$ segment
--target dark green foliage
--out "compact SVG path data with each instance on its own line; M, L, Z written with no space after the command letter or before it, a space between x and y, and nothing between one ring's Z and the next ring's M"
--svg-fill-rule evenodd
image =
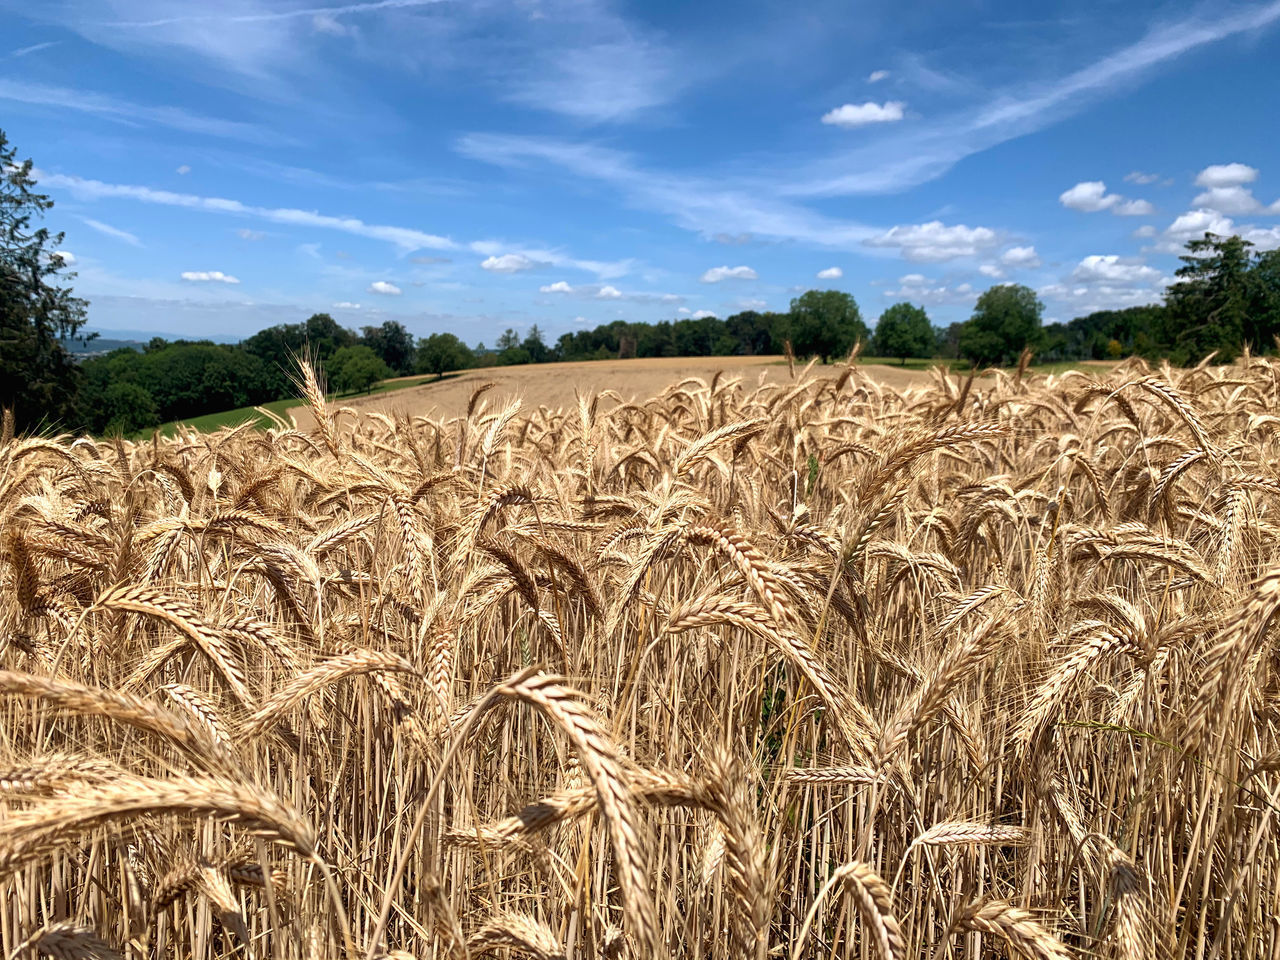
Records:
M1121 356L1135 354L1154 358L1163 354L1157 339L1166 324L1165 315L1166 309L1163 305L1153 304L1117 310L1098 311L1063 324L1052 324L1044 328L1045 337L1040 358L1051 361L1074 360L1106 360L1114 358L1110 348L1112 342L1119 344Z
M1253 245L1237 236L1223 238L1208 234L1187 244L1188 253L1180 257L1184 265L1175 272L1179 280L1169 287L1166 294L1168 324L1165 333L1171 359L1178 363L1197 360L1215 350L1223 361L1233 359L1246 341L1254 340L1262 331L1253 310L1253 284L1249 281L1253 263L1250 251Z
M118 381L108 385L101 398L100 415L101 431L112 434L128 434L152 427L161 420L153 396L137 382Z
M977 365L1013 363L1025 347L1039 348L1042 340L1041 317L1044 308L1034 291L1023 285L1007 284L990 288L979 297L973 314L960 330L958 346L960 354Z
M372 349L365 345L342 346L332 354L325 369L330 387L340 392L347 393L369 391L375 383L392 375L392 371Z
M274 375L262 360L238 346L215 344L207 341L166 343L155 339L143 353L126 348L86 360L82 365L83 381L79 399L79 422L82 427L101 433L122 417L130 424L119 428L126 431L141 429L166 421L188 418L212 412L266 402L289 394L277 390ZM139 409L126 417L118 405L127 395L112 389L125 384L136 386L141 393L129 394L140 399ZM142 393L149 401L141 403Z
M339 348L356 345L360 339L353 331L342 328L328 313L318 313L299 324L281 324L260 331L241 343L243 349L267 363L273 383L274 397L289 396L293 389L292 378L295 368L294 358L301 355L311 356L324 367Z
M850 294L835 290L822 291L810 290L791 301L791 321L793 350L800 356L820 356L825 363L834 357L846 355L858 340L867 341L869 335L855 300Z
M924 310L909 303L902 302L891 306L883 312L876 324L873 343L876 355L900 358L904 363L907 357L928 357L934 354L936 343L934 331Z
M73 296L70 286L61 285L75 276L65 270L67 260L56 252L64 237L32 226L32 220L54 206L47 196L35 193L31 160L21 161L0 130L0 406L12 410L19 430L30 430L51 422L63 425L73 414L81 373L61 341L74 337L85 321L86 302Z
M464 369L472 365L473 359L471 352L459 338L450 333L435 333L420 341L418 348L416 370L420 373L433 373L440 379L445 372Z
M417 351L414 336L398 321L386 321L380 327L368 326L362 328L360 342L371 349L396 375L404 376L414 372Z

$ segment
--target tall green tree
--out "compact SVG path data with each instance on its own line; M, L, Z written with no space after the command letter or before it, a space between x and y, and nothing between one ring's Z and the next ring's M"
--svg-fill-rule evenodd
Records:
M384 362L369 347L362 345L343 346L332 354L328 364L327 373L330 384L340 392L351 392L368 391L375 383L390 376L391 372Z
M80 372L61 341L74 337L85 322L87 302L74 296L70 286L64 285L76 275L67 270L71 259L57 250L65 236L31 224L54 205L46 195L36 193L31 160L19 161L4 132L0 130L0 406L11 409L20 428L32 428L43 422L70 420L74 414Z
M959 330L958 347L960 355L979 365L1013 363L1025 347L1039 348L1043 335L1041 324L1043 305L1034 291L1020 284L1005 284L989 288L979 297L972 315Z
M361 342L375 352L392 371L399 375L405 375L413 372L417 351L414 337L400 322L389 320L378 326L366 326L362 328Z
M892 305L883 312L876 324L873 340L876 353L882 356L897 357L905 364L906 357L928 357L933 355L936 344L934 331L924 309L905 302Z
M820 356L825 364L833 357L848 353L859 339L867 341L868 331L854 297L843 291L830 290L824 291L810 290L791 301L792 346L799 355Z
M1257 256L1249 275L1250 299L1249 322L1246 326L1246 333L1249 341L1256 350L1271 350L1277 346L1276 337L1280 335L1280 249L1265 252Z
M419 347L417 361L418 372L435 374L440 380L445 372L463 369L471 365L473 358L471 352L458 337L450 333L435 333L422 340Z
M1166 290L1169 326L1166 332L1170 358L1179 363L1198 360L1216 350L1223 361L1233 359L1254 330L1250 319L1251 297L1250 271L1253 265L1251 253L1252 244L1238 236L1223 237L1207 232L1204 237L1187 243L1187 253L1180 257L1184 265L1175 272L1179 279Z

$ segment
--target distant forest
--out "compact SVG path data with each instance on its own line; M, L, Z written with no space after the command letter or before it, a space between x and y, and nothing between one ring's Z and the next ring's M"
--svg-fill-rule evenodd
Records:
M889 306L869 328L854 298L846 292L811 290L794 299L786 313L739 312L724 319L712 316L649 323L620 321L563 335L549 345L536 325L522 336L508 328L492 346L466 344L449 332L418 339L396 320L352 331L322 312L298 323L272 326L234 345L154 338L142 351L126 347L77 361L68 347L80 336L88 305L67 285L75 276L58 250L63 238L31 223L53 206L48 197L35 192L31 161L20 162L0 130L0 406L11 412L15 428L134 433L168 422L289 397L296 393L289 378L299 354L318 360L333 391L369 391L380 379L417 373L439 375L471 367L635 357L792 354L798 357L842 358L861 341L866 357L961 359L978 366L1011 363L1028 346L1043 360L1118 359L1132 354L1186 365L1215 352L1225 362L1244 350L1275 351L1280 333L1280 251L1257 252L1241 237L1208 235L1190 242L1162 303L1093 313L1064 323L1042 325L1043 306L1033 289L1015 284L995 285L981 294L969 319L936 329L923 308L906 302Z

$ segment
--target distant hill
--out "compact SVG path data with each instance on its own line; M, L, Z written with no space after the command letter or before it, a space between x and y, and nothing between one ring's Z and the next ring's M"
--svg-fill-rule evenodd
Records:
M190 332L183 333L126 329L87 328L81 331L82 336L97 334L96 338L87 342L76 339L63 341L65 348L79 359L106 354L114 350L125 348L142 351L151 339L158 337L171 342L178 340L210 340L216 343L238 343L241 338L227 335L209 335Z
M76 339L64 341L64 345L70 353L79 357L85 357L103 354L122 348L127 348L142 351L145 345L142 341L134 340L99 337L86 342Z

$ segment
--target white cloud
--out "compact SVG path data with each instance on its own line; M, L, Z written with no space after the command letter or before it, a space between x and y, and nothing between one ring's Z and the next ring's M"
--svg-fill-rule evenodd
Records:
M843 272L841 268L837 266L833 266L819 271L816 275L816 279L839 279L843 277Z
M367 292L383 295L394 296L401 295L402 291L399 287L392 283L380 280L372 282L367 289Z
M1184 213L1175 219L1164 232L1166 238L1180 243L1193 239L1199 239L1207 232L1225 236L1234 233L1234 225L1232 220L1213 210L1207 209L1198 209Z
M539 289L541 293L562 293L569 294L574 292L574 288L565 281L558 281L551 284L541 286Z
M1203 169L1197 176L1195 180L1195 185L1207 188L1229 187L1238 186L1253 182L1257 179L1259 171L1255 168L1238 162L1223 164L1211 165Z
M1158 232L1155 226L1148 224L1139 227L1133 231L1133 237L1142 239L1155 237Z
M534 269L539 266L538 262L522 254L505 254L498 256L489 256L480 264L483 269L494 272L510 274Z
M340 301L332 304L332 307L336 309L360 309L362 304L348 301Z
M1163 233L1161 242L1155 245L1154 249L1161 252L1179 254L1184 252L1183 247L1187 241L1202 238L1206 232L1221 236L1238 235L1261 251L1265 251L1280 248L1280 227L1266 228L1248 224L1238 225L1230 218L1212 209L1198 209L1181 214Z
M140 240L133 234L97 220L89 218L82 218L83 222L89 227L102 234L135 246L141 246Z
M1088 181L1078 183L1058 196L1060 203L1066 207L1084 212L1097 212L1109 208L1121 200L1119 195L1106 193L1105 183L1101 181Z
M1034 246L1014 246L1001 253L1000 262L1005 266L1011 268L1034 268L1040 266L1041 261Z
M767 308L769 303L765 300L756 298L741 298L736 301L737 306L741 309L759 311Z
M716 312L714 311L703 309L699 309L692 314L692 319L712 318L718 316Z
M1125 182L1134 183L1140 185L1149 185L1157 182L1160 178L1160 174L1151 173L1147 173L1140 171L1132 171L1123 178Z
M863 240L865 246L899 248L904 259L916 262L939 262L960 257L976 255L997 245L1000 239L995 231L986 227L971 227L961 224L948 226L937 220L922 224L895 226L882 234Z
M1070 279L1076 283L1139 284L1150 284L1163 283L1163 276L1159 270L1134 260L1124 260L1117 255L1092 255L1084 257L1072 272Z
M748 266L741 265L735 267L721 266L708 269L700 278L702 283L715 283L730 279L754 280L759 278L757 272Z
M60 260L63 266L68 267L73 266L77 261L77 257L69 251L61 250L51 252L49 256L49 260Z
M1253 244L1257 251L1267 251L1280 249L1280 227L1265 228L1257 227L1244 227L1241 232L1242 238Z
M984 263L979 266L979 272L985 276L995 279L1002 279L1005 275L1003 270L997 265L989 263Z
M820 120L824 124L852 128L870 124L900 121L903 117L905 104L900 101L888 101L882 104L869 101L861 104L845 104L824 114Z
M176 173L180 175L185 175L190 173L192 169L189 165L183 164L176 168Z
M576 316L573 320L574 323L585 324L590 322L586 317L580 316Z
M1059 201L1063 206L1083 212L1091 213L1109 209L1116 215L1127 216L1136 216L1149 215L1154 212L1154 207L1146 200L1128 200L1120 194L1107 193L1104 181L1083 181L1060 194Z
M898 277L898 288L888 288L883 291L884 297L904 299L930 305L957 304L971 304L975 298L975 292L971 284L965 283L953 286L932 280L919 273L912 273Z
M246 228L238 228L236 232L241 239L248 241L256 241L262 239L266 235L262 232Z
M221 271L186 271L181 273L181 279L193 282L216 282L230 284L240 284L239 279L231 275L226 274Z
M1106 309L1115 309L1155 302L1161 298L1164 287L1170 281L1157 269L1147 265L1137 258L1123 258L1117 255L1090 255L1081 259L1071 273L1059 282L1046 285L1038 291L1043 298L1059 302L1077 314Z
M1256 213L1265 214L1280 214L1280 199L1269 206L1262 205L1253 194L1250 188L1240 185L1212 186L1195 197L1192 202L1193 206L1200 208L1208 208L1225 214L1236 215Z
M146 203L256 218L286 225L329 229L367 238L389 242L407 251L425 248L450 249L456 246L451 240L414 229L395 226L370 224L355 218L324 215L317 212L286 208L270 208L248 205L236 200L187 194L132 185L113 184L73 176L37 171L41 186L65 189L81 200L128 199Z
M891 72L883 68L874 71L868 76L867 81L870 83L877 83L889 77Z
M1136 199L1132 200L1122 200L1113 207L1113 213L1122 216L1148 216L1155 213L1155 208L1150 202L1144 199Z
M618 289L610 285L604 285L596 292L595 297L598 299L620 299L623 295Z

